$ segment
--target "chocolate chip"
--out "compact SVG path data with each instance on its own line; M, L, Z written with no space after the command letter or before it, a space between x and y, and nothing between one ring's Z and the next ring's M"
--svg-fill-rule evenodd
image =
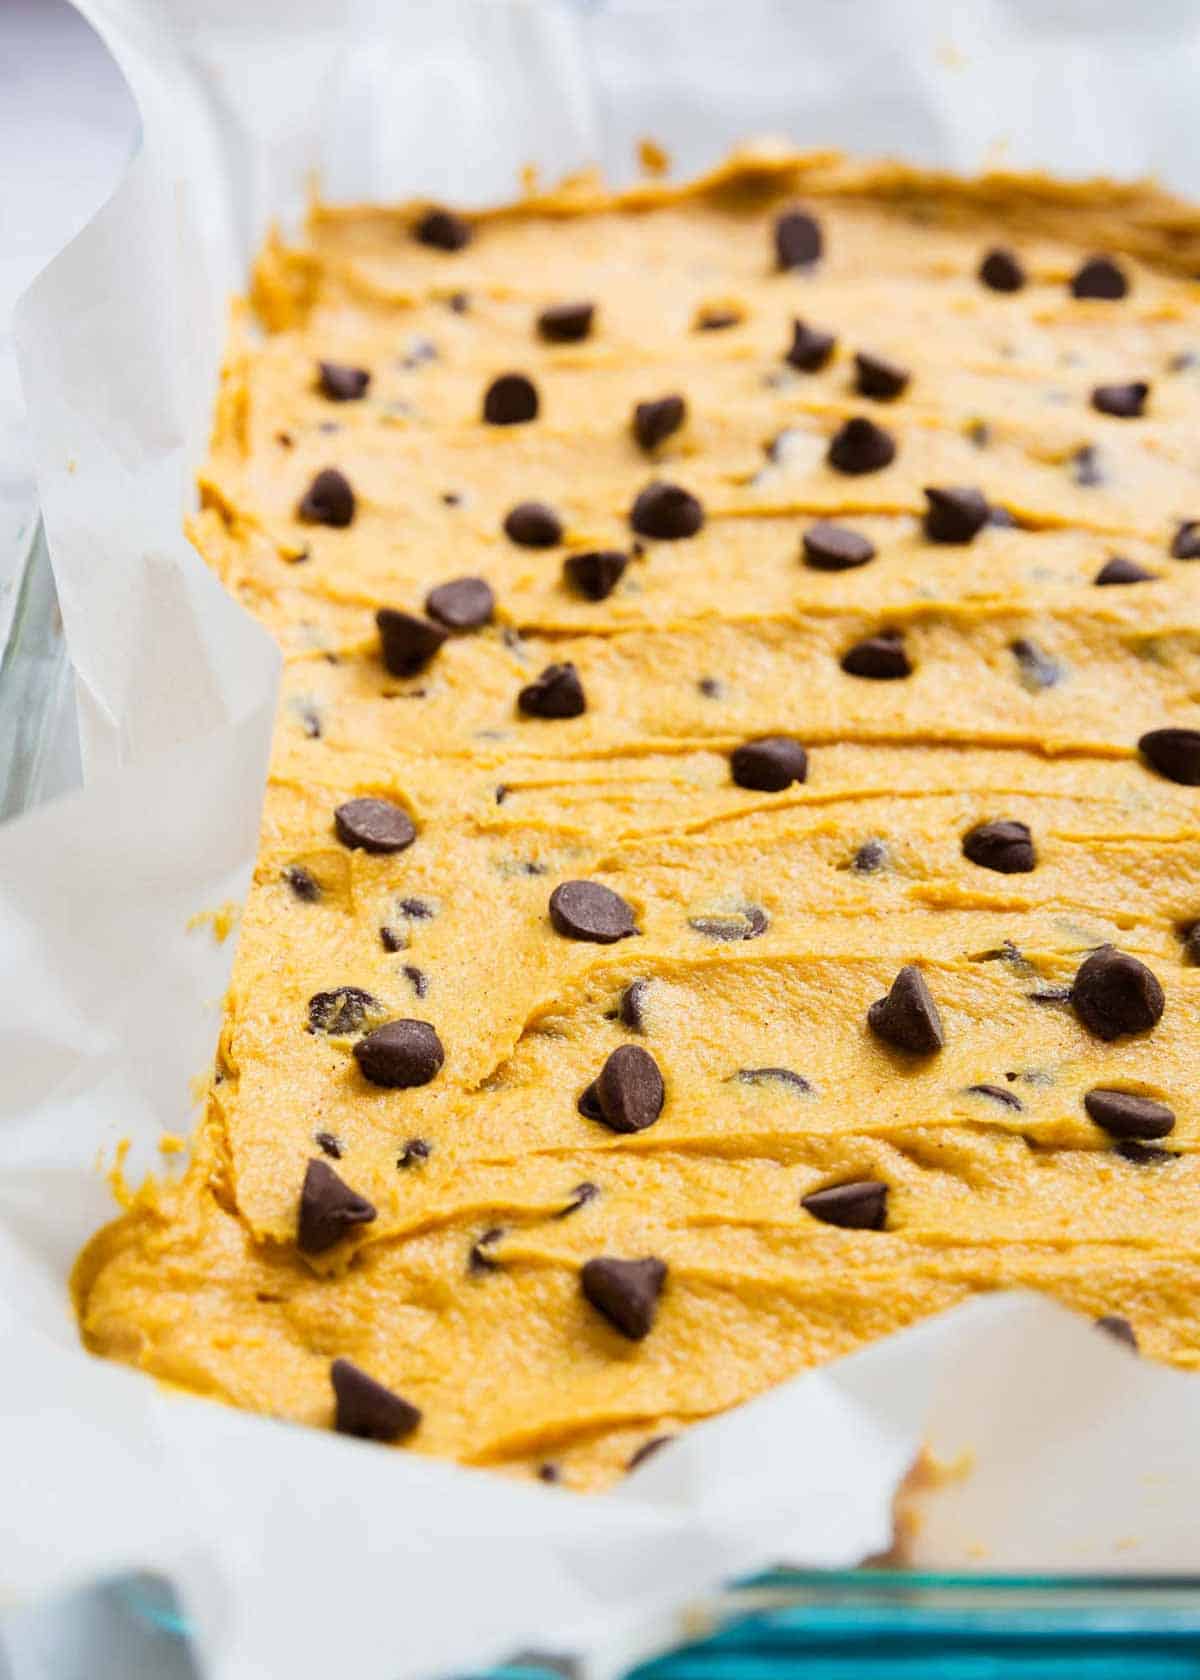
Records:
M520 503L513 507L505 517L503 528L510 540L522 546L537 548L552 547L563 540L563 525L557 513L545 504L534 501Z
M911 378L910 370L882 357L860 352L855 354L856 380L855 389L859 395L876 400L889 401L898 398L905 390Z
M793 338L784 358L789 365L801 371L816 372L826 365L833 353L837 341L835 335L810 326L800 319L793 321Z
M376 613L383 663L391 675L403 678L410 677L423 669L446 641L448 633L444 628L428 620L397 609L381 608Z
M1200 966L1200 920L1180 930L1183 942L1184 958L1194 966Z
M632 429L636 442L643 451L649 452L683 426L687 411L685 399L680 394L670 394L659 399L640 402L635 406L632 419Z
M1135 1332L1129 1320L1120 1315L1108 1314L1094 1319L1095 1327L1105 1333L1114 1340L1129 1348L1135 1354L1139 1352L1139 1343Z
M965 834L962 841L962 850L965 857L978 866L1004 874L1029 872L1034 869L1036 861L1031 832L1027 824L1017 820L999 819L978 824Z
M397 908L406 918L424 920L432 919L436 914L435 908L426 901L415 897L406 897L399 900Z
M1200 558L1200 521L1188 520L1179 524L1175 534L1169 551L1172 558L1183 560L1190 560Z
M425 609L429 617L451 631L464 631L478 628L489 623L494 615L495 602L492 588L481 578L468 576L451 580L432 589L426 597Z
M333 401L351 401L364 398L370 383L371 373L366 369L322 361L318 365L320 390L324 396Z
M402 971L412 988L417 999L422 999L428 994L428 977L418 966L407 964L403 966Z
M1122 298L1127 294L1129 287L1127 279L1121 268L1107 255L1095 255L1086 260L1075 273L1070 284L1071 293L1078 299L1102 299L1113 300Z
M990 446L992 439L991 429L987 422L980 420L975 420L967 426L966 434L969 440L975 448L982 450Z
M1138 747L1143 757L1152 768L1167 779L1185 786L1200 786L1200 731L1179 727L1165 727L1146 732L1139 738Z
M867 537L847 527L823 520L810 527L802 536L805 564L821 571L837 572L861 566L875 557L876 549Z
M1094 583L1098 586L1126 585L1155 579L1156 575L1128 558L1120 556L1114 556L1105 562L1094 578Z
M1022 684L1033 693L1056 685L1062 678L1062 669L1058 662L1035 642L1027 638L1019 638L1010 643L1010 650L1016 659Z
M354 1055L363 1074L371 1083L388 1088L410 1088L426 1085L438 1074L444 1062L444 1051L439 1037L430 1023L419 1020L403 1018L387 1022L365 1035L354 1047Z
M1088 444L1078 449L1072 459L1072 477L1075 485L1086 488L1093 488L1105 483L1107 476L1102 464L1100 453L1094 445Z
M504 1233L502 1227L492 1227L482 1233L470 1249L468 1257L468 1270L473 1273L498 1270L500 1263L487 1252L491 1245L501 1238Z
M1143 381L1107 384L1094 387L1091 398L1092 406L1100 412L1113 417L1126 418L1139 418L1143 416L1144 405L1149 392L1149 384Z
M854 676L876 680L897 680L911 675L912 668L900 632L888 631L864 639L853 645L842 657L840 663L843 671Z
M326 468L316 474L299 505L297 512L301 520L337 528L348 527L353 520L356 508L354 492L347 478L338 469Z
M485 394L482 413L483 420L489 424L505 426L530 422L537 418L540 404L537 389L528 377L519 373L509 373L497 377L489 386Z
M568 586L591 601L597 602L608 597L621 579L629 563L628 554L617 550L597 550L567 556L563 563L564 578Z
M572 662L548 665L535 680L521 689L518 695L518 708L526 715L550 719L572 718L581 715L586 709L586 699L576 668Z
M655 1059L645 1050L635 1045L622 1045L610 1054L595 1081L586 1090L580 1103L586 1098L588 1106L584 1111L591 1117L602 1121L610 1130L620 1133L635 1133L645 1130L660 1117L665 1098L664 1083Z
M406 949L409 943L407 931L397 929L389 925L382 925L380 929L380 940L386 952L393 953Z
M872 874L883 868L887 860L887 849L882 839L872 838L864 842L855 853L851 866L857 873Z
M1084 1027L1095 1036L1109 1042L1124 1034L1139 1033L1153 1028L1162 1016L1164 1005L1162 988L1154 974L1136 958L1106 943L1088 956L1077 971L1071 993L1071 1002Z
M303 1252L311 1254L321 1253L333 1246L354 1226L371 1222L376 1218L376 1209L368 1200L350 1189L324 1159L312 1158L308 1162L301 1192L297 1244Z
M641 1033L645 1030L644 1008L650 984L647 980L639 978L632 981L622 993L616 1017L628 1030Z
M1006 1088L984 1083L973 1085L967 1088L968 1093L984 1096L1004 1107L1017 1111L1023 1111L1023 1105L1020 1099L1013 1093Z
M700 501L683 487L667 482L653 481L637 495L630 512L630 521L633 529L641 535L662 540L678 540L692 537L703 527L704 513Z
M374 853L389 853L403 850L413 843L416 833L412 820L404 809L390 800L370 797L349 800L335 810L334 819L338 839L348 847Z
M304 902L318 902L323 894L319 883L308 869L300 865L289 865L282 870L282 878L296 898Z
M592 302L569 302L550 306L540 312L537 318L537 331L543 340L553 343L572 343L587 339L592 329L595 307Z
M688 918L688 925L695 931L708 938L730 942L757 938L767 931L769 920L765 912L759 906L747 905L733 912L693 916Z
M865 417L855 417L846 421L831 439L827 454L828 464L835 470L847 475L861 475L875 472L887 467L895 459L896 445L890 434Z
M627 1472L631 1472L655 1454L674 1437L667 1435L657 1435L649 1438L638 1447L629 1458L626 1465Z
M615 892L598 882L571 879L555 888L549 899L549 915L555 930L564 937L603 944L610 944L637 933L633 911L627 902Z
M538 1468L536 1474L539 1480L548 1484L557 1484L561 1478L559 1467L550 1462L544 1462Z
M888 994L870 1005L867 1017L869 1027L878 1037L899 1048L917 1054L931 1054L944 1046L944 1031L938 1010L922 974L916 966L909 964L899 970Z
M570 1200L552 1217L559 1219L569 1217L600 1195L598 1187L590 1181L583 1181L574 1187L570 1194Z
M457 291L449 296L446 301L451 311L460 315L468 313L470 308L470 295L464 291Z
M667 1275L666 1264L657 1258L630 1260L602 1257L587 1261L579 1272L584 1297L621 1334L631 1340L639 1341L645 1338L654 1323L659 1300Z
M695 322L695 329L699 331L717 331L739 326L743 317L736 311L718 308L702 309Z
M982 492L974 487L960 486L956 487L926 487L924 491L928 506L924 518L924 533L930 541L945 544L969 544L989 521L990 507Z
M811 1193L801 1198L801 1206L814 1217L823 1222L840 1228L862 1230L882 1230L886 1224L888 1186L881 1181L861 1180L828 1187Z
M774 228L774 247L778 266L783 270L809 266L820 259L823 249L823 239L820 225L814 217L802 211L791 211L778 216Z
M710 676L706 676L699 679L697 683L697 688L701 695L709 699L717 699L722 697L724 692L722 683L717 679Z
M442 207L432 206L413 227L413 235L422 244L448 252L459 251L470 242L472 235L471 227L463 218Z
M339 1139L334 1134L327 1131L320 1131L314 1134L314 1140L325 1155L334 1159L341 1159L343 1152L343 1147Z
M812 1093L811 1083L801 1075L786 1067L767 1066L763 1067L738 1069L730 1078L739 1083L758 1087L764 1085L782 1085L804 1094Z
M331 1365L331 1380L336 1400L335 1431L355 1437L390 1444L409 1435L420 1425L422 1415L419 1409L368 1375L346 1358L336 1358Z
M1063 986L1042 987L1042 988L1026 993L1027 1000L1039 1005L1057 1005L1070 1003L1071 997L1071 988Z
M397 1160L397 1167L404 1170L420 1165L428 1159L431 1153L431 1146L426 1140L419 1138L412 1138L406 1142Z
M322 734L322 726L320 716L313 707L302 707L298 713L305 736L309 739L320 739Z
M383 1006L373 995L359 987L345 986L315 994L308 1001L308 1030L313 1033L342 1036L360 1031L368 1014L382 1011Z
M982 284L995 291L1009 293L1019 291L1026 284L1026 276L1023 266L1014 252L1005 247L994 247L986 253L979 266L978 277Z
M792 738L784 736L768 736L747 741L735 749L731 756L731 774L735 784L748 790L778 792L795 783L804 783L807 775L807 755L803 746Z
M1175 1126L1175 1115L1171 1108L1161 1102L1120 1090L1098 1087L1085 1093L1084 1106L1091 1119L1112 1137L1119 1140L1154 1140L1167 1136Z
M1166 1149L1132 1139L1121 1141L1115 1145L1114 1153L1130 1163L1141 1165L1154 1165L1161 1164L1179 1159L1179 1152Z

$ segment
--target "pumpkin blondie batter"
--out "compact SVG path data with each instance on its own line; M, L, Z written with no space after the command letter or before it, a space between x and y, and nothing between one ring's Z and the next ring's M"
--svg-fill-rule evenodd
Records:
M76 1299L86 1344L184 1388L258 1411L585 1488L605 1486L657 1441L786 1377L988 1289L1039 1288L1176 1366L1200 1366L1200 1109L1196 1095L1200 936L1200 449L1200 215L1151 189L995 176L974 182L756 147L686 188L650 183L613 196L588 176L494 213L316 207L302 247L269 242L233 331L192 540L229 588L280 640L285 672L261 842L205 1115L182 1180L146 1186L77 1262Z

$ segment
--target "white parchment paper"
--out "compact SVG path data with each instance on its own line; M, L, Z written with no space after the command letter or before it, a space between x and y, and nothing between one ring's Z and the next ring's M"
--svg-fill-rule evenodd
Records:
M127 75L142 114L142 146L111 199L27 295L17 324L39 485L78 685L89 787L0 834L0 1049L0 1592L13 1599L133 1566L170 1574L214 1680L353 1673L365 1680L441 1674L531 1646L575 1651L600 1675L679 1636L681 1609L721 1580L771 1561L847 1566L889 1541L891 1493L921 1441L974 1465L931 1506L918 1556L939 1564L1159 1570L1200 1566L1196 1380L1146 1364L1045 1301L985 1299L695 1429L605 1497L588 1499L261 1420L177 1395L80 1352L64 1284L74 1252L112 1208L95 1163L125 1135L148 1166L161 1130L190 1124L188 1083L210 1060L230 955L188 919L244 892L252 863L277 676L274 646L212 579L179 532L208 423L227 302L270 215L294 216L313 166L331 197L441 196L467 204L510 195L523 162L552 175L600 156L620 174L640 133L663 137L689 169L761 130L969 168L994 160L1131 176L1152 168L1200 194L1194 91L1200 66L1200 19L1187 0L1077 6L1062 0L696 5L571 6L507 0L80 0Z

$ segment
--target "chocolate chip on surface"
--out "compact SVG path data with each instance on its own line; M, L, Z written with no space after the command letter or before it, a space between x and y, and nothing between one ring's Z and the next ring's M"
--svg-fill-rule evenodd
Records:
M444 1063L444 1049L432 1024L421 1020L402 1018L387 1022L365 1035L354 1047L354 1056L364 1076L373 1084L387 1088L411 1088L426 1085L437 1075Z
M376 613L382 660L390 674L402 678L413 676L423 669L440 649L448 637L446 629L430 620L396 609L380 608Z
M748 790L778 792L795 783L804 783L807 775L807 754L803 746L789 736L766 736L747 741L736 748L731 755L731 774L735 784Z
M1011 819L998 819L976 825L965 834L962 841L963 855L975 865L1005 874L1030 872L1035 868L1036 856L1030 829L1024 822Z
M427 995L429 988L428 976L418 967L411 964L405 964L402 970L403 974L410 984L416 997L421 1000Z
M412 844L416 837L416 831L411 818L402 807L387 799L364 797L348 801L335 809L334 818L338 839L348 847L374 853L389 853L402 850Z
M1148 1141L1165 1137L1173 1130L1176 1118L1172 1109L1162 1102L1122 1090L1097 1087L1085 1093L1084 1106L1091 1119L1113 1138L1123 1141L1128 1140Z
M537 389L526 375L514 372L500 375L489 385L484 397L482 416L485 423L504 426L531 422L537 418L540 405Z
M729 942L755 939L766 932L770 924L766 913L758 905L745 905L737 910L692 916L688 918L688 924L693 930L710 939Z
M627 1473L634 1470L654 1455L663 1447L668 1444L673 1437L669 1435L659 1435L648 1438L632 1453L627 1462L626 1467Z
M322 361L318 363L319 389L328 400L341 402L359 400L365 396L370 384L371 374L367 369Z
M645 979L639 978L632 981L622 992L617 1012L617 1018L628 1030L641 1033L645 1030L645 1006L651 983Z
M321 886L309 869L301 865L289 865L282 870L282 878L295 897L303 902L318 902L322 896Z
M620 550L596 550L567 556L563 563L563 573L567 586L594 603L606 599L619 583L629 564L629 556Z
M888 994L870 1005L867 1016L868 1025L876 1036L897 1047L915 1054L928 1055L941 1049L945 1043L943 1027L938 1010L921 971L910 963L899 970Z
M910 370L885 358L860 351L854 357L856 372L855 389L859 395L879 401L892 401L902 395L911 380Z
M1114 1314L1107 1314L1095 1319L1094 1323L1096 1328L1106 1333L1109 1337L1127 1347L1135 1354L1139 1352L1139 1345L1136 1333L1127 1318Z
M861 1180L823 1188L801 1198L801 1206L811 1215L824 1223L846 1229L867 1230L882 1230L886 1225L888 1186L881 1181Z
M1147 764L1167 779L1181 785L1200 786L1200 731L1181 727L1165 727L1146 732L1139 739L1138 748Z
M1100 385L1094 388L1091 397L1092 406L1099 412L1117 418L1139 418L1143 416L1145 402L1151 387L1144 381Z
M1125 585L1154 580L1157 575L1128 558L1121 556L1114 556L1105 562L1094 578L1094 584L1098 586Z
M1200 520L1190 520L1179 523L1169 551L1172 558L1183 560L1191 560L1200 558Z
M379 1000L363 989L355 986L345 986L314 994L308 1001L308 1028L309 1032L335 1036L345 1036L361 1030L368 1015L382 1011L383 1007Z
M696 331L719 331L735 327L741 324L743 317L738 311L715 307L701 309L694 323Z
M1006 1088L985 1083L968 1086L968 1093L984 1096L1004 1107L1017 1111L1023 1111L1023 1104L1016 1094Z
M923 490L928 504L924 518L924 533L929 541L945 544L968 544L988 524L991 511L989 504L980 490L971 486L930 487Z
M563 526L559 515L548 505L533 500L514 505L504 519L503 528L510 540L522 546L540 548L555 546L563 540Z
M831 468L846 475L859 476L884 469L895 459L896 445L890 434L865 417L853 417L845 422L831 439L827 454L827 461Z
M1037 692L1057 685L1062 678L1063 671L1057 660L1031 638L1017 638L1010 645L1010 650L1016 660L1021 684L1031 692Z
M590 1181L582 1181L571 1190L569 1200L553 1217L557 1219L564 1219L577 1212L599 1195L598 1185Z
M684 425L687 413L686 401L681 394L669 394L661 398L639 402L634 408L631 425L635 440L643 451L650 452Z
M1072 278L1070 288L1073 296L1079 299L1094 299L1117 300L1127 295L1129 284L1125 274L1113 259L1101 254L1090 257L1081 265Z
M837 572L855 568L869 562L876 554L875 546L867 537L849 527L826 521L819 521L803 533L802 541L805 563L811 568L824 571Z
M660 1298L667 1276L666 1264L655 1257L632 1261L600 1256L586 1262L579 1273L584 1297L618 1332L630 1340L639 1341L647 1336L654 1323Z
M806 267L820 260L823 250L823 238L820 224L813 216L803 211L794 210L780 215L775 222L773 233L775 254L778 268L785 269Z
M852 646L842 657L840 664L843 671L853 676L875 680L898 680L911 675L912 667L900 632L889 631L865 638Z
M886 846L883 841L877 838L869 838L856 851L851 866L856 873L871 874L879 872L886 864L888 855Z
M430 618L450 631L469 631L490 623L494 615L495 601L492 589L483 578L467 576L450 580L432 589L426 597L425 609Z
M539 1481L551 1485L559 1483L561 1479L561 1472L558 1466L552 1462L547 1461L538 1466L536 1474Z
M404 1438L414 1432L421 1422L422 1414L419 1409L371 1377L346 1358L337 1358L332 1362L330 1375L335 1397L335 1430L339 1433L382 1443L390 1443Z
M657 1063L647 1051L636 1045L621 1045L609 1055L600 1073L584 1093L581 1102L587 1101L586 1114L601 1121L611 1130L620 1133L635 1133L645 1130L659 1118L665 1099L665 1087Z
M790 366L804 372L816 372L823 368L831 358L837 343L836 335L810 326L798 318L793 323L793 336L784 358Z
M523 714L546 719L565 719L580 716L586 709L586 697L574 663L566 662L548 665L535 680L521 689L518 695L518 708Z
M1120 1141L1115 1145L1114 1153L1126 1161L1141 1166L1162 1164L1180 1159L1179 1152L1166 1149L1131 1139Z
M704 525L703 507L697 498L681 486L655 480L640 491L631 507L630 520L633 529L641 535L662 540L678 540L693 537Z
M326 468L317 473L299 504L297 511L298 518L303 521L338 528L348 527L355 517L356 501L352 487L345 475L335 468Z
M325 1252L355 1226L372 1222L376 1217L376 1209L369 1201L349 1188L325 1159L313 1158L308 1162L301 1192L297 1244L304 1253L314 1254Z
M980 282L991 290L1007 293L1019 291L1026 283L1026 275L1020 260L1014 252L1004 247L994 247L986 253L979 266L978 275Z
M549 917L556 931L564 937L603 944L610 944L635 934L637 930L633 910L622 897L602 883L584 880L570 880L556 887L549 898Z
M574 343L585 339L591 334L596 306L591 302L579 301L551 305L540 312L537 318L537 332L543 340L550 343Z
M471 1246L468 1257L468 1270L473 1273L498 1270L501 1264L490 1252L490 1247L504 1235L503 1227L491 1227L483 1232Z
M472 235L471 227L463 218L440 206L431 206L414 226L413 235L422 244L448 252L454 252L463 248L470 242Z
M404 1170L420 1165L428 1159L431 1153L431 1146L428 1141L420 1138L412 1138L405 1143L397 1160L397 1167Z
M1071 1003L1082 1024L1089 1032L1105 1041L1111 1041L1122 1035L1148 1031L1157 1024L1164 1010L1164 998L1161 986L1154 974L1138 959L1107 943L1089 955L1077 971L1071 991Z
M1085 488L1094 488L1107 482L1107 475L1100 452L1095 445L1087 444L1080 447L1071 459L1071 478L1077 486Z
M319 1131L314 1134L314 1140L325 1155L333 1159L341 1159L343 1152L343 1147L336 1135L328 1131Z

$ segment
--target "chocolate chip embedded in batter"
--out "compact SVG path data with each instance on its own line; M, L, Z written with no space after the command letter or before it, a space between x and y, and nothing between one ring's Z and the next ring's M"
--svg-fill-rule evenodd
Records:
M1124 1140L1115 1144L1114 1153L1128 1162L1139 1165L1156 1165L1178 1160L1180 1156L1179 1152L1162 1148L1135 1140Z
M867 1016L868 1025L876 1036L897 1047L915 1054L928 1055L944 1047L944 1031L938 1010L922 974L916 966L909 964L900 969L888 994L870 1005Z
M1022 684L1033 693L1056 685L1062 678L1062 668L1057 661L1034 641L1028 638L1019 638L1010 643L1010 650L1016 659Z
M1190 560L1200 558L1200 521L1188 520L1179 524L1175 534L1169 551L1172 558L1183 560Z
M1172 1109L1164 1103L1121 1090L1098 1087L1086 1092L1084 1099L1085 1109L1093 1121L1112 1137L1119 1140L1154 1140L1167 1136L1173 1130L1176 1118Z
M1101 254L1090 257L1081 265L1072 278L1070 288L1073 296L1079 299L1096 299L1115 300L1125 297L1129 289L1129 284L1125 274L1113 259Z
M446 641L448 633L445 628L428 620L397 609L381 608L376 612L376 622L379 633L382 658L386 669L394 676L405 678L416 674L425 667Z
M630 1260L602 1257L587 1261L579 1272L584 1297L621 1335L638 1342L646 1337L653 1325L667 1274L666 1264L657 1258Z
M1139 739L1138 748L1146 762L1163 777L1181 785L1200 786L1200 731L1179 727L1165 727L1144 733Z
M577 1212L599 1195L598 1186L589 1181L584 1181L574 1187L570 1193L570 1199L553 1217L557 1219L563 1219Z
M561 1473L559 1467L551 1462L543 1462L537 1469L536 1474L538 1479L544 1483L553 1485L559 1483L561 1479Z
M463 218L442 207L431 206L413 228L413 235L421 244L448 252L455 252L465 247L472 239L472 228Z
M622 992L617 1012L617 1018L628 1030L641 1033L645 1030L645 1004L650 985L648 980L639 978L632 981Z
M638 1447L629 1458L626 1465L627 1472L631 1472L645 1462L673 1439L671 1435L658 1435L649 1438Z
M314 1140L325 1155L333 1159L341 1159L343 1152L343 1147L340 1140L333 1133L326 1131L318 1131L314 1136Z
M924 533L930 541L945 544L968 544L988 523L991 511L988 501L978 488L967 486L954 487L926 487L924 491L928 506L924 518Z
M518 708L526 715L549 719L563 719L577 717L586 710L586 699L576 668L572 662L548 665L535 680L521 689L518 695Z
M1136 1354L1140 1351L1137 1336L1129 1320L1120 1315L1108 1314L1094 1319L1095 1327Z
M1109 1042L1122 1035L1144 1032L1154 1027L1162 1016L1165 1003L1161 985L1155 976L1141 961L1107 943L1089 955L1077 971L1071 993L1071 1002L1084 1027L1096 1037Z
M416 831L411 818L403 808L388 799L364 797L345 802L335 810L334 819L338 839L348 847L374 853L391 853L405 849L415 841Z
M388 1088L412 1088L428 1084L437 1074L444 1064L444 1050L437 1033L430 1023L420 1020L402 1018L385 1023L371 1031L354 1046L354 1055L363 1074L371 1083Z
M1028 1000L1039 1005L1057 1005L1070 1003L1071 997L1071 988L1064 986L1050 986L1030 991L1025 994Z
M769 926L769 919L760 906L746 905L733 912L693 916L688 918L688 927L708 938L724 941L750 940L761 936Z
M1194 966L1200 966L1200 920L1189 925L1182 926L1179 930L1183 945L1184 958Z
M820 223L808 213L796 210L779 215L774 226L774 247L778 268L791 269L809 266L819 260L823 251L823 239Z
M862 874L871 874L879 872L887 862L887 847L881 839L871 838L864 842L855 853L851 866L855 872Z
M533 500L515 505L504 518L503 529L510 540L522 546L544 548L557 545L563 539L563 524L557 513L547 505Z
M355 986L345 986L315 994L308 1001L308 1032L335 1036L345 1036L361 1030L368 1014L382 1012L383 1006L379 1000L363 989Z
M537 389L528 377L519 373L509 373L497 377L489 386L484 397L482 416L485 423L504 426L531 422L537 418L540 405Z
M911 675L912 669L900 632L888 631L864 639L853 645L842 657L840 662L842 671L857 677L875 680L897 680Z
M828 464L835 470L847 475L858 476L882 470L892 463L896 454L896 445L890 434L865 417L855 417L846 421L831 439L827 453Z
M911 379L911 371L885 358L861 352L855 355L856 380L855 389L859 395L876 400L885 401L893 400L902 395Z
M426 597L425 606L426 614L450 631L465 631L479 628L491 622L495 608L495 599L492 589L483 578L466 576L454 579L433 588Z
M432 1146L425 1140L419 1137L408 1140L403 1147L397 1161L397 1167L405 1171L424 1162L430 1157Z
M367 369L322 361L318 363L319 387L324 396L331 400L340 402L358 400L364 397L370 384L371 374Z
M333 1246L354 1226L372 1222L377 1216L375 1207L365 1198L350 1189L325 1160L313 1158L308 1161L301 1193L297 1244L304 1253L315 1254L323 1252Z
M473 1273L498 1270L501 1263L489 1253L489 1248L505 1234L502 1227L492 1227L482 1233L471 1247L468 1258L468 1270Z
M1019 1098L1012 1092L1005 1088L985 1083L973 1085L967 1088L968 1093L986 1097L1002 1106L1018 1112L1023 1111L1024 1106Z
M537 315L537 330L540 337L549 343L574 343L585 339L591 334L596 306L592 302L581 301L551 305Z
M979 266L978 277L981 283L990 289L998 292L1011 293L1021 290L1026 283L1026 275L1020 260L1013 251L1004 247L994 247L986 253Z
M845 1229L882 1230L886 1225L888 1186L881 1181L863 1180L828 1187L811 1193L801 1198L801 1206L812 1216L825 1223Z
M580 1097L580 1109L591 1118L598 1119L612 1131L625 1134L643 1131L655 1123L661 1113L665 1099L665 1089L660 1071L654 1059L646 1050L634 1045L622 1045L609 1055L600 1073Z
M392 1443L413 1433L421 1422L422 1414L419 1409L365 1373L348 1359L336 1358L331 1365L331 1380L336 1400L335 1429L338 1433L382 1443Z
M582 941L609 944L637 933L633 910L622 897L601 883L584 880L572 880L559 884L549 898L549 917L556 931L565 937Z
M835 334L810 326L800 319L794 319L792 341L784 357L788 364L799 371L816 372L823 368L831 358L837 342Z
M858 567L870 561L876 554L875 546L866 536L845 526L821 520L804 532L802 539L805 563L812 568L823 571L837 572Z
M668 482L654 481L646 486L637 496L631 508L630 521L633 529L641 535L662 540L678 540L693 537L704 525L703 507L698 499L684 488Z
M353 521L356 509L356 499L348 479L338 469L328 468L317 473L298 506L297 517L303 521L338 528L348 527Z
M1036 858L1031 832L1026 823L1011 819L999 819L978 824L965 834L962 841L963 856L978 866L1005 874L1030 872L1035 868Z
M1092 406L1098 411L1112 417L1125 418L1139 418L1143 416L1145 402L1151 387L1144 381L1100 385L1094 388L1091 397Z
M775 1085L781 1085L803 1094L811 1094L813 1088L810 1082L803 1076L786 1067L767 1066L763 1067L737 1069L730 1077L731 1081L756 1087Z
M421 1000L427 995L429 987L428 976L418 967L407 963L402 970L403 974L410 984L416 997Z
M1077 486L1087 488L1098 487L1108 481L1099 450L1093 444L1087 444L1080 447L1072 458L1072 479Z
M629 555L619 550L597 550L567 556L563 563L563 575L568 586L594 603L606 599L613 591L621 579L629 563Z
M1102 586L1125 585L1154 580L1157 575L1124 556L1114 556L1105 562L1094 578L1094 585Z
M303 902L318 902L322 895L320 884L308 869L301 865L291 865L284 868L281 873L283 879L295 897Z
M686 420L687 406L682 394L669 394L661 398L640 402L634 408L631 425L635 441L644 452L651 452L662 442L681 428Z
M697 680L697 689L702 696L708 699L718 699L724 696L724 687L720 680L711 676L704 676Z
M739 312L715 307L701 310L697 316L694 325L696 331L717 331L729 329L740 325L743 318Z
M804 746L789 736L768 736L747 741L734 750L730 759L732 778L735 784L745 789L758 791L779 792L795 783L804 783L807 775L807 755Z

